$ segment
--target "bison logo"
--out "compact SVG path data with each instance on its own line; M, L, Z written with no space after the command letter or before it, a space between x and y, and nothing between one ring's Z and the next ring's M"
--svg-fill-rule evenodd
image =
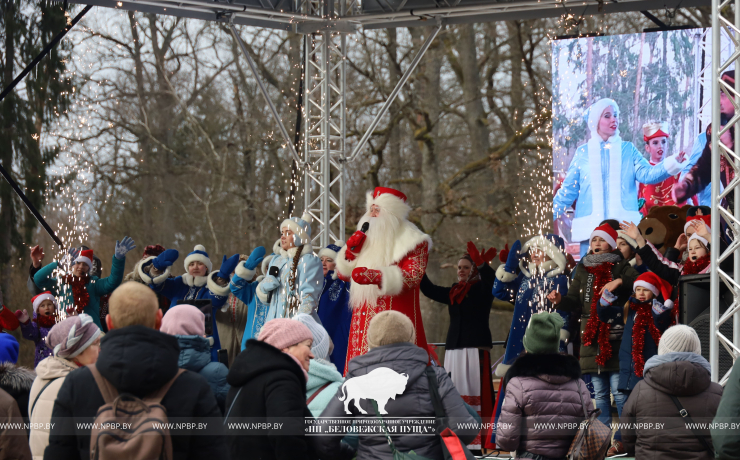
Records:
M339 398L340 401L344 401L345 414L351 414L349 407L350 402L354 401L355 406L363 415L368 413L360 407L360 399L372 399L376 401L378 405L379 414L387 414L385 406L391 398L395 400L396 395L402 394L405 391L409 376L404 373L400 374L389 368L382 367L377 368L365 375L351 378L343 383L341 388L342 394Z

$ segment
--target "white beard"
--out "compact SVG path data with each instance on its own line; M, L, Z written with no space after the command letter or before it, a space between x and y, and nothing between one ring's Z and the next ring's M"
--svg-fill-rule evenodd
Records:
M371 217L367 212L358 224L358 230L366 222L370 223L362 250L356 260L356 267L365 267L371 269L379 269L394 264L394 245L403 227L403 222L396 217L387 213L382 213L377 217ZM380 292L378 285L361 285L357 283L353 283L350 290L350 304L351 308L357 308L366 303L376 305Z

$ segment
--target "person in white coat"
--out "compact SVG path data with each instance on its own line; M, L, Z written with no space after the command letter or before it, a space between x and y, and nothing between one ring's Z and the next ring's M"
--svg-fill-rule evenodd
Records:
M37 375L30 390L28 411L32 428L30 432L30 446L34 460L43 459L45 450L49 443L49 431L47 427L51 421L53 407L59 391L67 375L76 369L96 362L100 349L100 330L89 315L82 313L76 316L71 316L56 324L49 332L45 340L49 348L53 350L53 354L40 362L36 368Z

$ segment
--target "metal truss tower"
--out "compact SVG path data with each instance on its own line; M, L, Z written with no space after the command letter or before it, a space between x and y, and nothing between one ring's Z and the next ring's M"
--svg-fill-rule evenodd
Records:
M712 0L712 69L711 73L712 103L712 134L711 189L712 199L711 232L712 239L710 289L710 359L712 380L724 385L727 381L732 368L724 375L719 376L719 358L720 346L725 348L735 363L740 353L740 186L740 125L740 78L732 85L721 79L721 75L732 67L740 70L740 0ZM720 94L726 95L734 104L735 114L722 129L717 129L721 122ZM722 162L728 171L734 173L734 178L722 189L720 179ZM729 290L732 300L731 305L721 309L721 289L723 285ZM721 40L723 35L729 37L731 53L728 58L723 58ZM734 146L728 146L720 140L721 136L734 127ZM720 331L720 327L730 321L733 325L733 337L728 337ZM734 261L732 273L723 269L720 264L729 259ZM721 236L732 243L721 253L719 243Z

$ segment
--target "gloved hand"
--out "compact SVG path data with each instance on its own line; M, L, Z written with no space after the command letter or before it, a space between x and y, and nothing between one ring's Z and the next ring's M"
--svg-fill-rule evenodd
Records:
M612 305L613 302L617 300L618 296L615 295L608 290L604 290L601 296L600 301L600 305L604 307Z
M266 294L276 289L280 286L280 282L276 278L275 276L271 275L266 275L264 279L259 283L259 287L262 292Z
M18 319L20 323L24 324L28 323L29 319L29 314L24 310L18 310L14 312L15 315Z
M476 266L479 267L486 263L488 263L494 259L497 251L495 248L492 248L487 251L483 248L479 251L476 247L474 243L471 241L467 243L467 247L468 253L471 257Z
M357 283L363 285L376 285L381 286L382 280L382 272L378 270L370 269L363 267L356 267L352 272L352 280Z
M358 230L349 238L346 244L347 249L345 253L345 260L351 261L355 259L357 255L361 251L363 246L366 239L366 235L363 231ZM351 249L354 248L354 250Z
M499 254L499 259L501 263L505 263L507 260L509 254L509 250L508 243L505 244L505 249L500 251Z
M239 262L240 254L237 253L228 258L224 254L221 266L217 275L217 276L227 280L229 280L231 276Z
M171 266L179 257L179 252L174 249L167 249L158 256L152 261L154 267L157 271L162 272L166 271L167 267Z
M266 249L260 245L252 251L248 259L244 263L244 267L250 270L255 270L260 264L263 260L266 253Z
M115 250L115 257L120 260L125 259L126 254L130 251L136 247L132 238L125 236L121 242L116 241Z
M519 266L520 252L522 244L521 244L520 240L516 240L512 246L508 254L504 269L506 272L514 274L516 273Z
M652 308L653 312L657 315L659 315L670 309L670 307L665 306L665 305L656 299L654 297L652 304Z

